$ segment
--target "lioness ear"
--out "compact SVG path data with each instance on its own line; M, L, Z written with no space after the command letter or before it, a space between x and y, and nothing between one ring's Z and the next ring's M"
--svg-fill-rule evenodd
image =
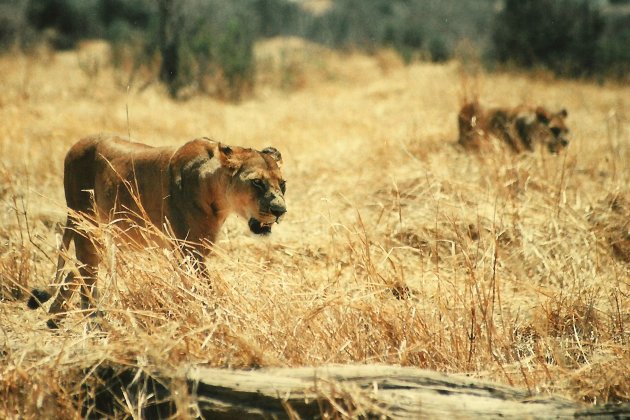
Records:
M564 108L560 110L558 114L560 117L565 118L568 116L568 111Z
M549 114L546 109L540 106L536 108L535 112L538 120L546 124L550 121Z
M219 143L218 146L219 161L223 167L236 171L240 169L241 163L237 157L234 151L230 146Z
M277 162L278 166L282 166L282 158L281 154L276 148L272 147L265 147L261 152L261 153L270 155Z

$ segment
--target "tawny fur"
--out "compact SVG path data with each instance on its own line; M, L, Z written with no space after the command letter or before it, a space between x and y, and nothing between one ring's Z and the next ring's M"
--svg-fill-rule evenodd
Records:
M533 151L539 143L544 146L552 153L557 153L568 145L567 135L569 131L565 123L568 113L565 109L554 113L541 106L534 108L522 106L514 108L497 108L485 109L476 100L463 105L458 115L459 143L467 149L480 150L492 147L494 142L507 145L513 152L520 153L526 151Z
M74 240L81 287L82 308L87 309L93 308L97 293L95 285L100 257L96 242L77 224L76 215L83 215L96 222L114 222L122 228L124 242L138 242L144 239L136 227L151 224L185 242L184 251L196 260L201 271L205 272L204 260L209 250L207 245L214 243L221 227L230 213L235 212L249 221L250 230L258 234L270 233L273 222L278 222L286 211L280 153L272 147L260 151L223 145L205 138L195 139L179 147L153 147L110 135L97 135L80 140L67 153L64 164L64 190L69 211L57 262L56 284L60 281L65 263L63 254ZM75 273L71 271L63 282L49 311L54 316L48 323L52 328L67 309L67 302L73 294ZM50 297L50 293L34 290L28 306L34 309Z

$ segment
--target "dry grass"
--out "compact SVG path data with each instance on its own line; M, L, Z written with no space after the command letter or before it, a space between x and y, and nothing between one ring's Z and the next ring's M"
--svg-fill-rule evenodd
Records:
M534 79L513 75L479 75L476 81L482 101L496 105L539 104L568 108L572 142L566 154L554 157L541 152L517 157L504 152L482 157L471 156L456 147L456 115L463 93L457 64L403 66L385 53L374 59L357 54L342 56L306 45L285 64L272 61L295 50L295 39L286 45L277 40L259 50L269 83L261 85L253 98L234 106L202 97L174 103L155 84L143 89L116 87L122 76L106 66L86 73L74 52L0 58L0 156L0 417L74 417L80 414L78 396L98 365L111 362L169 373L191 364L231 367L318 365L328 363L384 363L416 366L447 372L462 372L530 389L534 393L558 393L591 403L630 400L630 306L629 302L630 253L630 87ZM88 329L80 311L72 312L55 334L46 329L44 312L25 309L27 290L51 282L58 234L56 224L64 220L62 164L65 151L77 138L100 131L122 132L154 145L177 144L201 135L256 148L274 144L284 154L289 214L268 239L253 237L236 215L229 220L209 262L212 283L204 282L171 254L153 246L139 253L117 249L108 238L116 233L102 225L97 232L106 244L100 278L103 333ZM125 401L129 415L136 415L143 396ZM179 397L180 414L189 417L185 395Z

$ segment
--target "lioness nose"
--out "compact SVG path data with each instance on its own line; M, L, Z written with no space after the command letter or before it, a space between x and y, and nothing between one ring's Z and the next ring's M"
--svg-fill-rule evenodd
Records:
M272 204L270 208L270 212L278 219L284 214L285 214L287 210L286 209L284 206L275 204Z

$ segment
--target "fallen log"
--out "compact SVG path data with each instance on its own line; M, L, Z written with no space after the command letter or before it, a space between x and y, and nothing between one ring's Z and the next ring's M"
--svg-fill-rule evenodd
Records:
M587 406L559 396L533 396L526 390L460 375L442 373L414 368L385 365L331 365L319 367L281 368L266 368L254 370L237 370L194 366L169 376L126 365L106 364L96 368L91 380L85 382L82 415L88 418L103 418L129 412L130 407L143 418L168 418L186 412L195 417L211 419L358 418L422 419L427 418L579 418L620 419L630 418L630 404L611 404L599 406ZM185 407L177 407L176 400L184 402ZM187 395L184 400L173 398L177 395Z
M190 393L197 402L200 415L206 418L315 418L328 413L351 417L378 418L503 418L507 417L530 418L555 418L576 417L621 418L630 412L630 404L586 408L570 400L557 396L543 397L531 396L529 391L459 375L448 375L416 368L376 365L333 365L324 367L270 368L248 371L193 367L186 373Z

